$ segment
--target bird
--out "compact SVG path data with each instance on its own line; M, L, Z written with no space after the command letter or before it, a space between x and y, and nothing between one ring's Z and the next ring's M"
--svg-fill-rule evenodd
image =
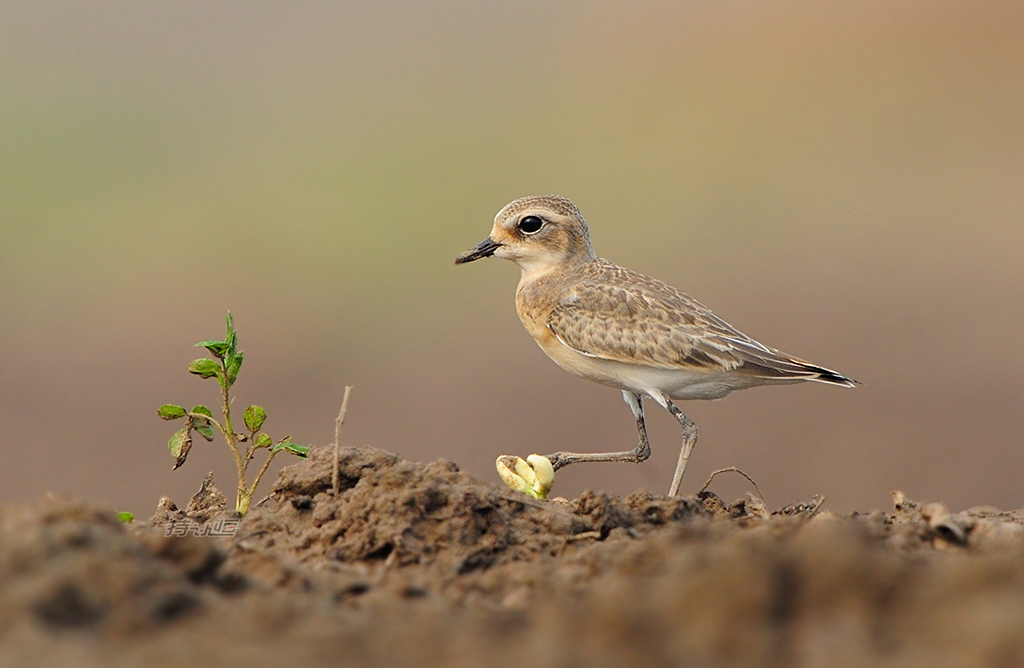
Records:
M510 202L496 214L490 236L455 258L456 265L492 257L511 260L522 270L514 301L521 322L542 350L561 368L587 380L620 389L633 414L639 437L638 445L630 451L590 453L557 452L547 456L555 470L571 464L586 462L644 462L652 452L645 425L644 400L648 397L673 415L682 429L682 446L668 495L677 496L690 456L698 438L698 426L675 405L674 400L720 399L740 389L812 381L849 388L861 383L837 372L766 346L736 329L698 301L670 285L598 257L593 250L588 226L578 207L565 197L549 195L524 197Z

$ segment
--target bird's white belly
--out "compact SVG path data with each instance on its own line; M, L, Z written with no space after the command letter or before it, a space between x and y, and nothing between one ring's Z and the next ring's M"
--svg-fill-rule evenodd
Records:
M654 397L660 395L679 400L696 399L720 399L735 391L764 383L764 380L729 371L711 371L695 368L661 368L632 364L585 355L560 343L540 345L550 358L564 369L586 379L610 386Z

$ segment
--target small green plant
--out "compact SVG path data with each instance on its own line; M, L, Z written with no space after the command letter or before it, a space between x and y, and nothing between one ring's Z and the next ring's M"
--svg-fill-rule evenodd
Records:
M169 453L175 458L174 470L183 465L193 444L192 433L197 433L208 441L214 440L214 426L223 435L235 459L238 475L236 510L241 516L247 512L256 488L275 456L282 451L304 458L308 455L308 446L294 444L288 435L275 443L269 435L261 430L267 415L263 407L252 405L245 409L243 416L246 432L235 432L232 422L230 389L236 381L243 361L243 352L237 349L237 336L230 311L226 316L227 333L224 341L203 341L194 345L206 349L215 359L201 358L190 363L189 372L204 379L215 378L220 386L223 423L214 418L210 409L203 405L196 405L190 411L179 405L165 404L158 409L158 416L166 420L185 419L185 426L173 435L168 442ZM247 484L246 471L257 451L263 449L268 451L267 458L251 484Z

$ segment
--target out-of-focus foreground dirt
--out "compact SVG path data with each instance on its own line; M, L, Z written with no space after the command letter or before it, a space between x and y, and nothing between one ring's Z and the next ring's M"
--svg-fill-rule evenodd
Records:
M727 505L711 493L673 499L639 492L622 499L588 491L574 501L535 501L472 479L450 463L415 464L371 447L341 451L339 496L331 494L332 451L319 447L307 461L284 469L271 494L243 519L232 537L165 536L167 528L232 518L217 490L208 488L181 511L166 499L147 523L120 524L112 511L54 499L3 509L0 533L0 664L102 666L260 665L643 666L1024 666L1024 512L977 508L951 515L941 504L917 504L895 493L893 512L836 516L816 502L796 503L770 514L754 497Z

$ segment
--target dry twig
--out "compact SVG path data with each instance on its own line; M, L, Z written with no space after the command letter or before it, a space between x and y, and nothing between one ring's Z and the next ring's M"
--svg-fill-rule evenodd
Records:
M748 475L736 467L728 467L714 471L702 487L697 493L698 495L704 492L708 489L715 477L722 473L735 472L743 477L752 484L762 502L765 500L756 482Z
M334 461L332 477L333 496L337 497L339 493L340 437L340 431L344 421L350 394L353 386L346 386L342 404L338 415L336 419L335 429L334 450Z

